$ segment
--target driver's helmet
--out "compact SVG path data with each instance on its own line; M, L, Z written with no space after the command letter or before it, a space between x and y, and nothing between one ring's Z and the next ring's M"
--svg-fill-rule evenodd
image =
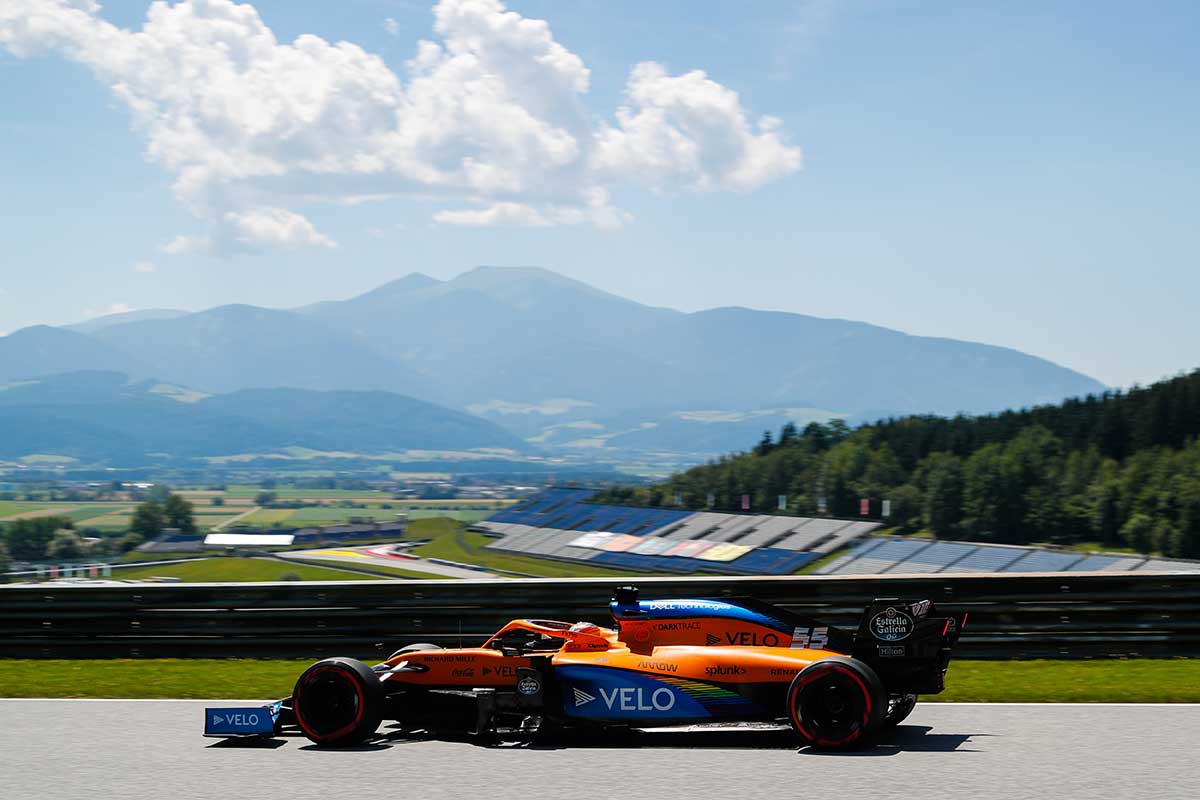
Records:
M580 621L572 625L569 630L571 633L580 634L586 634L599 635L600 627L593 623L584 621Z

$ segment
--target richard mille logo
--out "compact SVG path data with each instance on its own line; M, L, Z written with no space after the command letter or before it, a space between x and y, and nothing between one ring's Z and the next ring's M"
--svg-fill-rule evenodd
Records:
M573 687L573 693L575 706L578 707L593 701L597 698L581 690Z

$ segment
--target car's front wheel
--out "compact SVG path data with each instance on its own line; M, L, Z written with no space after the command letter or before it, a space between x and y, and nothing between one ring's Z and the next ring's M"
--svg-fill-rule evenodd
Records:
M327 746L344 746L358 743L373 735L381 723L384 700L384 691L377 675L365 663L347 658L334 658L318 662L307 669L298 679L293 692L293 707L297 723L305 735L314 743Z
M787 710L793 728L806 745L823 748L846 748L856 746L880 728L887 709L887 699L881 681L871 667L859 660L845 657L830 657L810 664L794 678L787 696Z

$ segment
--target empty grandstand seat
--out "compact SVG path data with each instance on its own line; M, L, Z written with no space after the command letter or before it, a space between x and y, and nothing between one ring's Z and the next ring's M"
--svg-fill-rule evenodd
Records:
M1007 565L1002 571L1007 572L1052 572L1066 570L1073 564L1082 560L1082 554L1039 550L1029 550L1025 556Z
M1134 569L1145 561L1144 557L1093 554L1068 567L1068 571L1076 572L1085 571L1128 571Z
M977 549L977 545L949 542L936 542L911 555L889 570L890 573L926 573L939 572L966 557Z
M977 547L975 552L971 554L942 571L948 573L971 572L997 572L1029 552L1026 548L999 546L981 546Z

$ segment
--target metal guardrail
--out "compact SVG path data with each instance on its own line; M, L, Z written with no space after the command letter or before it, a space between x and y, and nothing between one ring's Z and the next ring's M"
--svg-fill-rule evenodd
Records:
M325 583L277 583L0 587L0 657L57 658L168 657L314 657L338 654L367 657L376 649L387 651L407 643L425 641L452 646L477 644L510 618L525 617L605 622L614 579L532 579L503 581L364 581ZM1200 574L1047 573L1015 576L987 575L632 578L646 599L681 597L753 597L848 627L855 627L866 603L876 597L930 598L943 610L971 615L956 656L976 659L1200 656Z

